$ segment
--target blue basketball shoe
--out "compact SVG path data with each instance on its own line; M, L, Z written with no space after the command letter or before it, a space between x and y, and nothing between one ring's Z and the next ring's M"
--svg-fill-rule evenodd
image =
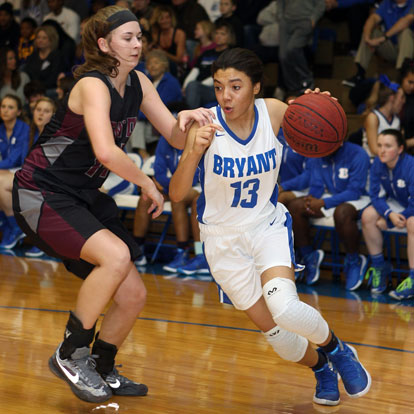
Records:
M204 255L205 254L198 254L188 261L184 266L179 268L178 272L183 274L190 275L198 273L204 274L208 274L210 273L208 264Z
M332 406L338 405L340 400L340 396L338 386L338 377L337 372L333 369L332 364L328 361L320 370L314 371L317 382L316 389L313 399L314 402L318 404Z
M177 248L177 250L176 254L171 262L163 266L163 270L165 270L169 272L174 272L172 273L178 272L178 269L183 267L187 264L189 259L189 255L188 250L180 249L182 248Z
M358 255L356 261L348 254L345 259L345 266L346 284L345 286L347 291L353 291L359 288L362 283L364 279L365 274L367 270L367 258L363 255Z
M303 257L303 261L305 265L306 279L306 284L311 285L318 281L320 274L320 265L324 257L324 251L319 249L312 252Z
M392 270L392 266L389 262L385 262L381 267L370 267L366 273L365 278L371 286L371 293L375 294L379 294L384 292L387 288L388 278Z
M340 375L347 393L350 397L355 398L361 397L367 393L371 386L371 376L358 359L356 350L351 346L344 343L338 339L338 346L331 352L327 353L328 358L332 363L334 368Z

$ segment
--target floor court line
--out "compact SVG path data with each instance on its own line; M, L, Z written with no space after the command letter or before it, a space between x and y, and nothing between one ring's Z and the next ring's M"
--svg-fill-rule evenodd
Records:
M199 326L216 328L232 330L243 331L255 333L260 333L260 330L236 327L221 325L209 324L193 322L172 320L158 318L140 317L136 320L141 320L148 321L181 324ZM402 349L362 343L348 341L346 342L353 345L385 350L389 351L406 353L410 354L414 354L414 350L404 350ZM25 307L12 306L8 306L0 305L0 309L20 310L31 311L49 312L64 313L69 313L69 310L48 309Z

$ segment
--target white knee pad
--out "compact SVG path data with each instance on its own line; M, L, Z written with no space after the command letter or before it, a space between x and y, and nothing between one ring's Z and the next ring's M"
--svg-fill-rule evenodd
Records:
M304 337L316 344L321 344L328 338L329 332L329 327L327 323L316 309L300 301L296 288L295 283L289 279L277 277L267 282L263 287L263 296L275 322L280 327Z
M278 326L277 326L267 332L262 333L275 351L282 359L294 362L300 361L304 356L308 346L308 340L294 333L288 331Z

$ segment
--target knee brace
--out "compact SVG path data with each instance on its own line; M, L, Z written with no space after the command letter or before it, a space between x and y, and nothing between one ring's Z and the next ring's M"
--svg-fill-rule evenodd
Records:
M328 338L329 332L329 328L327 323L316 309L300 301L296 288L295 283L289 279L277 277L267 282L263 287L263 295L274 320L279 327L304 337L316 344L321 344Z
M301 360L304 356L308 346L308 340L294 333L288 331L278 326L277 326L267 332L262 332L266 339L273 348L278 355L283 359L288 361L297 362Z

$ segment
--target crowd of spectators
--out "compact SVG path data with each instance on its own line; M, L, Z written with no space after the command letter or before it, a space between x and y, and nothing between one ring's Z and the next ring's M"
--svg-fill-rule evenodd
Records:
M0 99L4 104L3 116L0 122L4 137L4 148L11 146L13 128L20 127L29 143L29 129L25 132L21 125L33 125L33 112L39 99L45 97L58 105L75 82L72 73L73 68L83 62L82 43L82 28L89 17L102 7L113 4L128 8L139 18L142 31L142 48L140 61L136 69L146 73L164 101L173 112L181 109L215 105L215 95L210 70L212 64L225 49L233 47L244 47L254 50L264 63L278 63L278 90L282 92L282 99L302 94L306 89L316 87L310 54L317 43L318 23L321 18L335 22L346 21L349 28L349 42L344 51L355 58L355 73L343 80L344 88L350 87L350 96L358 97L357 110L364 118L363 127L352 135L352 142L362 146L373 160L377 153L377 141L382 132L390 128L401 131L408 154L414 151L414 0L196 0L24 0L0 1ZM126 150L139 153L144 160L155 154L160 135L149 125L142 113L138 115L138 122ZM288 191L281 192L281 201L293 202L293 210L304 222L302 210L308 206L297 201L310 187L293 188L283 175L291 166L289 161L282 165L281 176L287 190L299 190L303 193ZM399 79L391 79L382 74L373 78L367 78L368 66L375 53L399 69ZM308 241L301 249L304 257L311 253ZM351 249L348 264L357 262L356 252ZM306 171L307 160L300 159L301 171ZM0 162L6 166L5 151ZM22 145L21 151L28 151L29 145ZM8 118L10 110L15 116L15 120ZM287 153L284 160L296 155ZM323 260L314 254L316 262ZM315 273L307 279L315 279ZM15 105L13 110L6 107Z

